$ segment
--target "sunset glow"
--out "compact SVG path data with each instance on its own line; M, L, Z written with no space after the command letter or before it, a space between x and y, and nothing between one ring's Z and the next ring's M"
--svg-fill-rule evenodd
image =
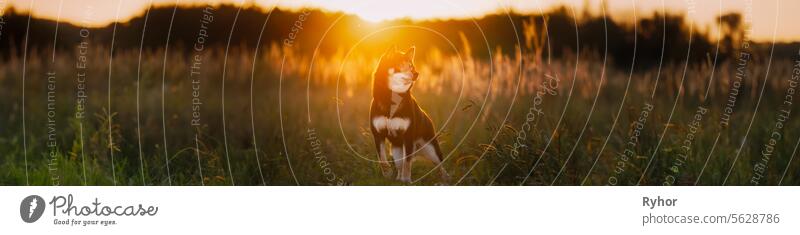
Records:
M578 14L582 14L588 2L588 12L600 16L602 7L601 1L565 0L503 0L493 1L471 0L420 0L386 1L332 0L146 0L129 1L121 0L84 0L78 5L75 1L59 0L0 0L0 7L6 8L13 7L18 10L29 11L32 7L34 16L52 19L58 19L72 23L89 26L103 26L115 21L124 21L143 13L151 3L157 5L169 5L177 3L183 5L214 4L231 4L242 6L255 4L266 9L277 6L281 8L295 10L307 7L354 14L365 20L373 22L403 18L409 18L414 20L464 18L479 17L486 14L501 12L539 13L560 5L572 6ZM800 21L800 16L791 11L800 8L800 2L775 0L755 1L735 0L729 1L645 1L611 0L607 2L607 14L611 17L628 21L634 13L638 16L648 15L656 11L665 10L686 15L701 27L714 26L716 18L719 14L735 11L747 15L751 13L753 36L755 41L770 41L774 38L778 41L800 41L800 24L791 24Z

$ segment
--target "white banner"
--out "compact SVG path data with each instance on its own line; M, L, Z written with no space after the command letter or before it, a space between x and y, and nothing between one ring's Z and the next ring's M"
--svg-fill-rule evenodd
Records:
M800 227L797 217L800 188L794 187L2 187L0 195L0 234L236 234L240 233L279 234L526 234L546 233L567 234L589 233L608 234L759 234L796 232Z

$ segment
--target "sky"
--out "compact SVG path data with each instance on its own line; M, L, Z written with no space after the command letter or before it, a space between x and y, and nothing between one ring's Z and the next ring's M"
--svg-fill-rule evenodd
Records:
M354 14L368 21L376 22L406 17L418 20L429 19L468 18L479 17L488 13L511 11L526 13L546 12L556 6L564 5L571 6L578 15L588 6L589 11L599 15L602 5L600 0L394 0L390 1L376 0L0 0L0 9L12 7L22 11L32 11L34 16L63 21L86 26L103 26L115 21L124 21L142 14L150 4L163 5L181 4L186 5L220 4L227 3L238 5L254 4L267 8L275 6L286 9L299 9L303 7L311 7ZM701 30L715 25L717 16L722 13L739 12L749 17L752 31L751 38L756 41L800 41L800 15L795 11L800 11L800 1L793 0L607 0L607 15L616 19L631 19L634 14L638 16L648 16L657 11L666 11L686 14Z

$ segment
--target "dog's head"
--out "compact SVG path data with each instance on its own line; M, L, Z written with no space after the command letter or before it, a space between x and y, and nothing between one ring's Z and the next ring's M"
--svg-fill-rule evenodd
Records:
M411 47L404 51L400 51L394 46L387 50L381 58L374 75L373 90L374 95L378 95L378 93L385 93L389 94L392 92L400 94L404 94L409 92L414 83L418 79L418 74L413 63L415 52L415 47Z

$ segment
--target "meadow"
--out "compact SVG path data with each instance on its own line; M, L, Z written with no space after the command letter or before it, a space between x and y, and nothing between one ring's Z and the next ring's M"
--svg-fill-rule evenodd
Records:
M9 57L0 62L0 185L400 185L391 178L382 177L369 130L368 111L371 98L371 76L379 57L356 48L323 55L303 53L291 47L274 42L252 51L244 47L210 48L197 55L183 45L157 49L111 51L107 45L91 45L87 51L29 48L24 57ZM793 100L800 63L786 59L771 59L767 53L752 53L744 66L737 59L718 60L710 53L703 63L666 62L649 68L623 65L600 52L566 52L560 57L550 57L543 36L534 24L524 37L529 41L514 51L493 49L490 57L476 56L464 36L451 48L432 48L418 51L415 63L421 76L412 93L434 121L446 156L444 166L452 177L452 185L798 185L798 161L792 161L799 136ZM412 176L417 186L441 183L428 161L416 161ZM86 69L77 64L86 61Z

